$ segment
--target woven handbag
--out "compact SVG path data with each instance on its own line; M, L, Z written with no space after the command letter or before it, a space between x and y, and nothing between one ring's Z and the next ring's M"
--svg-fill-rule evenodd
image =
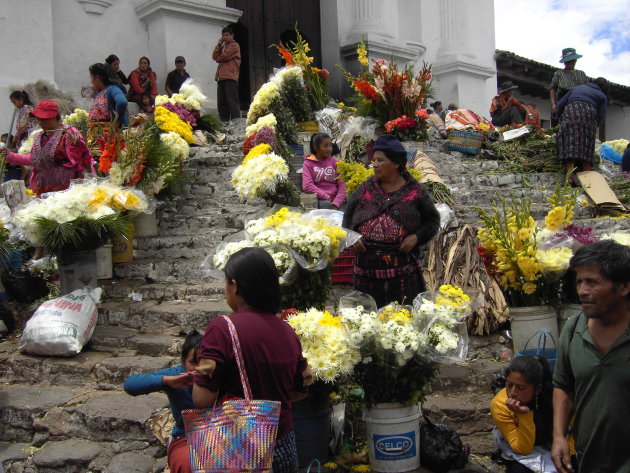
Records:
M239 339L232 321L224 315L228 326L244 392L245 399L231 400L213 408L184 410L182 413L190 456L191 468L194 473L256 472L270 472L272 467L272 459L276 441L281 405L280 401L253 400L251 390L245 369Z

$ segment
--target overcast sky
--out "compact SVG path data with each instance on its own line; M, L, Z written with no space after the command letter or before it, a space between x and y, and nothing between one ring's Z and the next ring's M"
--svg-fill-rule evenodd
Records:
M562 49L568 47L574 48L584 57L578 60L577 67L592 77L602 76L614 82L630 86L630 0L495 0L496 47L531 59L558 67Z

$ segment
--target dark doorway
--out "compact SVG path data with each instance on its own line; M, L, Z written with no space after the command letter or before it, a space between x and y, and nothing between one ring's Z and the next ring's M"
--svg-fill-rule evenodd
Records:
M251 102L249 86L250 81L249 54L249 35L247 29L240 21L231 25L234 32L234 40L239 43L241 54L241 62L239 76L239 97L241 110L247 111Z
M226 6L244 12L235 28L235 39L239 42L242 58L239 86L241 105L247 110L253 96L263 83L267 81L274 69L283 65L276 49L268 46L282 42L294 41L296 39L294 30L296 23L301 35L309 42L314 62L313 66L321 67L321 51L320 6L319 0L300 1L290 0L226 0ZM239 27L243 29L244 39L239 38Z

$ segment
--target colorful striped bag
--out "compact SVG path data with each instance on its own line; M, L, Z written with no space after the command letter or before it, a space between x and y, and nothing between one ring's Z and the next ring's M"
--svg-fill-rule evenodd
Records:
M231 400L213 408L185 410L182 413L190 455L192 472L197 473L252 472L270 472L272 468L272 459L275 446L281 406L280 401L252 400L252 394L244 364L239 339L232 321L225 315L224 317L228 325L244 392L245 399Z

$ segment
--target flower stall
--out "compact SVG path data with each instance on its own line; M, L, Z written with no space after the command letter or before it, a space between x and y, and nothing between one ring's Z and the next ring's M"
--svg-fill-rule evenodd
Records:
M221 278L222 272L229 257L237 251L245 247L254 246L266 249L271 255L281 276L283 306L304 310L315 307L323 310L330 288L330 275L327 267L345 248L352 245L360 236L354 232L341 228L341 213L333 210L316 210L304 213L284 207L276 207L266 216L248 221L245 225L245 231L220 244L211 255L204 260L203 267L210 276Z
M94 179L74 180L67 190L45 194L39 199L31 199L24 204L17 207L11 219L12 237L25 241L34 247L43 247L57 255L62 293L67 294L86 285L97 286L96 248L115 236L129 238L128 218L125 213L150 211L150 202L141 190L113 185L109 180Z
M509 308L515 352L521 350L531 335L539 329L547 329L557 342L558 332L555 307L560 305L563 287L561 280L567 270L574 249L582 245L579 241L571 237L568 231L581 190L572 188L566 183L556 185L555 191L548 199L551 207L544 219L544 228L531 217L531 203L529 199L509 197L493 203L491 213L479 208L482 224L478 234L480 245L478 250L484 261L488 274L494 277L504 293Z

